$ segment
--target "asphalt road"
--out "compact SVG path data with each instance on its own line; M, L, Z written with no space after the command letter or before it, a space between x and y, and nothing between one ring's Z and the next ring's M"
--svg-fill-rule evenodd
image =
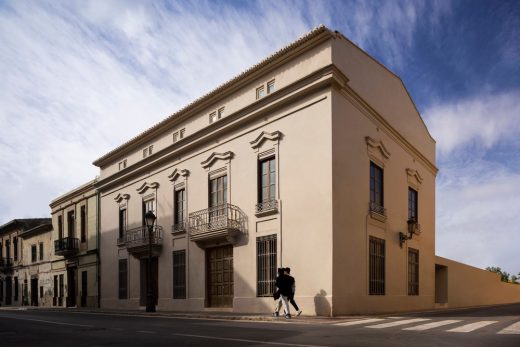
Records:
M259 346L263 345L278 346L404 346L408 345L423 346L520 346L520 304L476 309L388 316L345 318L326 320L301 319L268 321L197 319L170 317L153 317L142 315L88 313L75 311L29 310L0 310L0 346L148 346Z

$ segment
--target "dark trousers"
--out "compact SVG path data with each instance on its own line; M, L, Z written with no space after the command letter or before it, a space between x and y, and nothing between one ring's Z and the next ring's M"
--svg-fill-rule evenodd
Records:
M299 311L299 308L295 301L293 296L291 296L289 301L293 307L294 307L296 311Z

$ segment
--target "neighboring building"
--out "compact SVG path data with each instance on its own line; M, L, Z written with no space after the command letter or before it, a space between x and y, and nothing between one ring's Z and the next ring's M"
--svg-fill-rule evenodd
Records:
M53 236L54 244L52 248L52 254L57 256L52 264L53 278L53 306L78 307L98 307L98 289L99 277L98 260L97 209L98 204L96 191L94 187L95 179L53 200L50 205L52 212Z
M19 277L23 283L22 287L23 295L23 304L33 306L44 306L48 307L52 306L53 290L53 275L51 266L52 262L52 223L50 217L44 222L33 228L22 232L19 235L22 240L22 267L18 271Z
M146 286L148 233L144 224L144 213L150 209L158 217L152 240L153 257L152 266L153 294L159 310L201 310L218 307L241 312L270 312L273 307L272 294L277 266L290 266L297 281L296 300L305 313L323 315L430 309L434 307L435 285L434 251L435 239L435 144L400 79L340 34L321 26L94 162L102 170L96 186L100 195L100 252L102 278L118 279L101 282L101 306L107 308L138 308L146 303ZM418 233L420 223L421 235L408 239L407 228Z
M24 244L25 232L40 228L46 229L51 219L37 219L15 219L1 226L0 227L0 305L8 305L19 306L29 304L28 293L28 282L30 278L25 270L24 265L26 264L24 250Z

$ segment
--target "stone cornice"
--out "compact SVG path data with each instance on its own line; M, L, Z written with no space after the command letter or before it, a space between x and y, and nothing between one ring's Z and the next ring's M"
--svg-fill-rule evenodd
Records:
M365 138L367 145L371 147L380 151L381 155L387 159L391 158L390 157L390 152L387 150L382 141L378 141L374 139L369 136L366 136Z
M211 166L215 161L220 160L229 160L233 158L234 154L233 152L229 151L222 153L213 152L205 161L201 162L201 164L203 168L207 168Z
M271 133L265 132L267 131L262 131L260 135L254 140L250 142L252 148L257 148L261 146L264 141L269 140L273 141L277 141L283 137L283 134L279 131L275 131Z
M174 181L180 176L185 177L185 178L189 176L190 172L189 170L185 169L180 170L178 169L174 169L172 173L168 176L168 179L173 182Z
M411 178L415 178L420 185L423 181L423 179L417 170L408 168L406 170L407 175Z
M122 200L126 200L130 199L130 195L128 194L122 194L118 193L116 197L114 199L117 203L121 203Z
M140 187L135 190L140 194L142 194L145 192L149 189L156 189L159 187L159 183L155 182L150 183L144 182Z
M95 185L97 182L97 178L84 184L66 193L51 201L49 205L52 209L60 205L67 204L73 199L80 197L81 199L90 197L96 195Z

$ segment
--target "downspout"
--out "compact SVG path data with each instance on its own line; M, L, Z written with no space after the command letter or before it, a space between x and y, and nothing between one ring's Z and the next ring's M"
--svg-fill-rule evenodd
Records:
M101 216L100 201L100 194L98 190L96 190L96 197L97 203L96 210L97 208L96 215L96 252L97 260L96 264L97 280L97 307L100 308L101 293L101 289L100 258L100 222Z

